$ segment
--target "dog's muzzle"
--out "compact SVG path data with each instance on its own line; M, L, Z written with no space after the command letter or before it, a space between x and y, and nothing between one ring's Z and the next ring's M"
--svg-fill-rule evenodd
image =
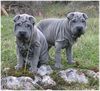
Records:
M81 33L83 31L83 27L76 27L77 32Z
M19 31L17 38L20 40L25 41L23 40L28 40L27 33L28 32L23 31Z
M80 37L83 33L84 35L84 32L83 27L79 26L77 27L76 28L76 32L73 34L77 37Z
M20 31L19 34L19 36L23 38L24 37L26 37L26 32L22 31Z

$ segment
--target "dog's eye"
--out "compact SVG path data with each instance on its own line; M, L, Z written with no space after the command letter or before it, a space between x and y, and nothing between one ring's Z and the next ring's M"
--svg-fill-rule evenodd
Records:
M28 27L30 27L29 23L27 26Z
M36 23L33 23L33 27L35 24Z
M26 27L29 28L31 27L30 24L27 24Z
M21 26L21 23L17 23L16 26Z
M84 21L86 20L82 19L82 23L86 22Z
M21 23L18 23L17 26L21 26Z

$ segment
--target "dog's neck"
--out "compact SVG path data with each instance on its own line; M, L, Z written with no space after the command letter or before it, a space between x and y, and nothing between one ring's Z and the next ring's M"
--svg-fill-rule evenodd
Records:
M16 42L17 46L23 48L21 49L26 49L24 48L28 49L30 41L29 43L29 41L25 41L17 39L16 38Z

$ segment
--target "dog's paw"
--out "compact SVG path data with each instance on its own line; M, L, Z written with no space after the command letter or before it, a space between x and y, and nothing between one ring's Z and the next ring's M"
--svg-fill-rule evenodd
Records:
M29 71L34 74L37 73L37 68L33 68L31 67L30 66Z
M55 63L55 68L63 68L63 65L59 63Z
M74 64L76 62L74 61L68 61L68 64Z
M21 69L23 67L19 65L16 65L15 68L17 70Z

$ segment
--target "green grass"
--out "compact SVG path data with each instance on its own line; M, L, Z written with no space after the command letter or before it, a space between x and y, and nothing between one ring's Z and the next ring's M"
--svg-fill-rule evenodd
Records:
M98 18L89 18L88 21L88 25L86 33L80 38L78 40L73 47L74 60L77 61L78 65L76 64L71 65L67 64L66 56L65 51L66 50L62 50L61 57L62 55L62 64L64 65L64 69L67 68L71 67L85 69L99 69L99 37L99 23ZM7 16L2 16L1 19L1 55L2 53L1 60L1 66L2 64L1 71L3 76L3 69L7 67L14 68L14 67L16 64L16 47L15 38L13 30L13 25L14 27L13 20L13 16L5 17ZM92 81L90 77L90 84L86 85L81 85L77 83L74 85L72 84L70 85L64 82L57 74L58 71L56 69L52 75L53 79L56 81L58 86L56 87L51 88L54 89L85 89L98 89L98 82L93 82L93 79ZM19 76L23 74L23 72L21 73L22 72L17 73L16 71L12 70L11 71L8 75L14 75ZM50 51L50 54L53 59L54 59L54 56L55 52L53 47ZM36 17L38 22L41 19L43 18L41 17ZM52 61L50 61L50 65L54 64L54 60Z

